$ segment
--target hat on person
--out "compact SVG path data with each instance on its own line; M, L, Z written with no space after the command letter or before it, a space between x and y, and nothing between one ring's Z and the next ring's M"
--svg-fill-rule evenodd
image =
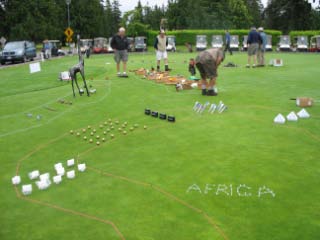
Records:
M119 28L119 32L125 32L126 31L124 27L120 27L122 28Z
M165 34L165 30L163 29L161 29L160 32L160 34Z
M258 30L259 32L263 32L264 30L264 28L263 27L259 27Z

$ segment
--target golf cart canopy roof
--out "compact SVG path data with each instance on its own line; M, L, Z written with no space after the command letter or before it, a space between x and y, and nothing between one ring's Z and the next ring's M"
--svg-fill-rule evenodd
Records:
M136 44L140 44L143 43L141 44L145 43L146 37L144 37L138 36L140 37L135 37L135 42Z
M212 38L212 43L218 44L222 44L223 42L223 40L222 35L213 35Z
M197 35L196 37L197 43L207 43L207 36L205 35Z
M316 35L318 36L313 36L310 41L311 43L315 43L318 49L319 47L320 49L320 35Z
M291 45L291 41L290 36L286 35L282 35L281 37L280 35L280 44L287 45Z
M308 37L306 36L298 36L297 39L297 44L300 45L308 45Z
M167 37L169 43L175 43L176 37L174 36L170 36L172 35L168 36Z
M237 35L231 35L231 39L230 43L233 44L239 44L239 36Z

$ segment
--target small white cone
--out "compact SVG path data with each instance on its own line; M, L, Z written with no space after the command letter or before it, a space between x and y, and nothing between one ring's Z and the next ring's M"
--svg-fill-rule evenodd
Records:
M310 114L304 109L303 109L301 110L296 114L301 118L310 118Z
M291 112L287 115L287 120L290 121L298 121L298 117L293 111Z
M278 114L274 119L274 123L280 124L284 124L286 120L284 116L282 114Z

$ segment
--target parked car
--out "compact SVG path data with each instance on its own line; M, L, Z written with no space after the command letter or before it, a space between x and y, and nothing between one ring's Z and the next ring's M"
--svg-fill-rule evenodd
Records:
M230 48L235 51L239 51L239 36L237 35L231 35Z
M205 35L197 35L196 38L196 50L198 51L202 51L206 49L207 47L207 36Z
M309 51L312 52L320 52L320 35L316 35L318 36L313 36L310 40L310 47Z
M166 49L167 51L171 51L175 52L176 50L176 37L174 36L167 36L168 45L167 45Z
M266 49L264 50L269 51L273 51L272 44L272 35L267 35L267 40Z
M282 35L281 37L280 35L280 42L279 40L277 51L290 51L292 50L291 45L291 41L290 36L286 35Z
M243 36L243 44L242 51L247 51L247 44L248 36Z
M223 40L222 35L214 35L212 36L212 40L211 44L212 48L222 48L223 46Z
M135 37L135 51L147 51L147 41L146 37L141 36L139 37Z
M107 53L108 51L108 40L107 38L99 37L98 38L94 38L93 49L93 53Z
M19 62L25 62L29 60L33 61L33 60L36 56L36 50L34 42L28 41L14 41L12 42L8 42L5 46L0 55L0 60L1 64L5 64L7 62L12 62L10 63Z
M295 37L296 42L295 45L295 50L299 52L307 52L308 50L308 37L306 36L299 36Z
M45 58L49 58L49 56L46 56L45 53L45 44L48 43L50 48L51 56L62 56L66 55L65 50L64 52L61 48L62 46L60 41L58 40L47 40L43 42L43 46L42 51L43 53Z

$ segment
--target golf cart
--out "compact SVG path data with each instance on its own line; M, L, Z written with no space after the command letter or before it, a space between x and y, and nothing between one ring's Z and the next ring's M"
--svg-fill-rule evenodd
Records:
M131 52L135 51L134 50L134 38L132 37L127 37L128 43L129 43L128 47L128 51Z
M113 37L109 37L108 42L108 53L113 53L114 51L112 47L111 46L111 42Z
M272 35L267 35L267 42L265 51L273 51L272 46Z
M93 40L91 39L80 39L80 49L82 54L86 53L87 57L89 53L90 56L91 47L92 49L92 44Z
M212 36L212 40L211 44L212 48L222 48L223 46L223 40L222 35L214 35Z
M295 49L296 51L301 52L307 52L308 50L308 37L306 36L298 36L294 39L296 40Z
M318 36L313 36L310 40L310 47L309 51L312 52L320 52L320 35L316 35Z
M63 56L67 54L62 50L61 49L62 46L60 41L58 40L47 40L43 42L42 54L43 53L45 58L49 58L50 56L47 56L45 53L45 45L48 44L49 44L50 51L52 56Z
M231 35L230 48L234 51L239 51L239 36L237 35Z
M168 50L166 51L170 51L175 52L176 50L176 37L174 36L167 36L167 38L168 44L166 49Z
M98 38L94 38L93 53L107 53L108 51L108 40L106 38L100 37Z
M138 51L144 52L142 51L147 51L147 41L146 37L142 36L138 36L140 37L135 37L135 51L139 52Z
M207 47L207 36L205 35L197 35L196 38L196 50L198 51L202 51L206 49Z
M280 35L280 42L279 40L277 51L289 51L293 50L291 48L291 43L290 36L286 35L282 35L281 37Z
M243 44L242 51L247 51L247 44L248 36L243 36Z

